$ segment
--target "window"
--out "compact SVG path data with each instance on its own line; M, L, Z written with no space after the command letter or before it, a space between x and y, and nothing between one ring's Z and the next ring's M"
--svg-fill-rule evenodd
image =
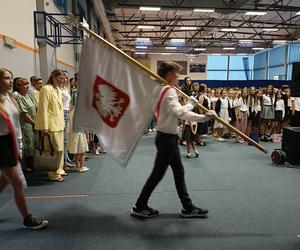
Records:
M268 66L267 63L267 55L268 51L263 51L265 52L261 52L254 55L254 70L257 69L264 69Z
M282 66L278 66L276 67L270 67L269 70L269 74L268 78L269 80L273 80L274 78L274 76L278 76L279 77L278 80L285 80L286 76L284 74L284 67Z
M228 56L218 56L210 55L208 56L207 71L207 79L210 80L227 80L227 74L228 60Z
M253 80L266 80L265 73L265 69L261 69L257 70L254 69L253 74Z
M208 67L207 65L208 70L226 70L227 72L228 56L219 56L209 55L208 58Z
M207 79L210 80L227 80L227 70L225 71L216 71L211 70L207 71Z
M277 46L269 51L269 65L270 67L275 66L280 66L285 64L286 56L286 46Z

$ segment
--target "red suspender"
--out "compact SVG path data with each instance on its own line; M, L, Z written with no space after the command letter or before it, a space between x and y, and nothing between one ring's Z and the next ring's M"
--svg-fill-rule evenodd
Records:
M15 157L18 162L19 157L18 152L16 141L16 137L14 129L11 122L9 118L9 116L2 112L0 112L0 117L1 115L4 119L12 136L13 141L13 145L14 149L13 147Z
M157 107L156 116L156 122L158 122L159 115L160 111L160 106L163 98L169 89L171 89L170 85L169 87L168 85L162 92L159 99Z

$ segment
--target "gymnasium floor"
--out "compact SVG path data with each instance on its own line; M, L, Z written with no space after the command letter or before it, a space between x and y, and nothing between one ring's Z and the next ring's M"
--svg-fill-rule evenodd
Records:
M186 171L187 185L194 203L210 210L210 216L206 219L181 219L178 215L181 208L175 189L170 168L150 200L150 206L160 210L160 216L154 219L140 220L129 216L129 212L152 168L155 153L154 140L154 133L143 136L127 169L122 169L107 155L91 155L87 163L91 170L84 174L70 173L64 183L50 183L44 174L36 174L30 177L30 186L26 191L27 201L34 214L45 216L49 219L49 227L45 230L37 232L20 229L21 219L11 198L11 194L9 189L0 195L0 250L29 249L56 249L72 250L81 249L184 249L242 249L253 249L258 250L267 249L278 250L300 249L300 168L284 167L276 167L271 164L270 157L271 150L281 147L273 143L264 144L270 151L268 156L247 145L240 145L233 142L219 143L211 138L207 138L208 146L200 148L200 158L183 159ZM181 147L183 156L186 151Z

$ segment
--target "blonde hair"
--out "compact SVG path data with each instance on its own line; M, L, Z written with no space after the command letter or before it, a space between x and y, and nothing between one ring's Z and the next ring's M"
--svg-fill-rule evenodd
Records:
M56 77L63 75L64 77L64 71L57 69L56 69L52 71L50 76L46 84L51 84L52 86L53 82L53 78Z
M0 96L0 112L5 113L3 114L7 115L7 111L4 104L4 98L1 97L1 94ZM0 68L0 80L3 79L4 75L6 72L10 73L13 78L13 75L11 71L5 68ZM8 93L12 101L16 107L19 112L19 108L17 103L15 99L11 93Z

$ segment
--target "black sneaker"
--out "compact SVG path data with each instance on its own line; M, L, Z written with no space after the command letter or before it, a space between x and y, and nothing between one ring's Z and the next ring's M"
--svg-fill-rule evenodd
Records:
M39 230L44 228L47 227L48 223L48 221L46 220L41 220L35 217L30 214L27 218L24 219L23 228L35 230Z
M207 216L208 212L208 210L206 209L202 209L194 206L192 207L190 208L192 209L183 209L181 212L181 217L186 218L191 218L195 217L202 218Z
M134 205L131 209L130 215L133 216L146 218L150 218L157 217L159 215L159 211L151 208L150 207L142 208L138 208L135 206Z

